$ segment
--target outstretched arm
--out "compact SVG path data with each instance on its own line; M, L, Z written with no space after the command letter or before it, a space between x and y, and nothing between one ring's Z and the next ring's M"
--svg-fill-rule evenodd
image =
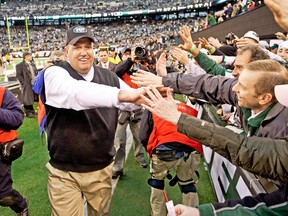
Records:
M272 12L274 16L275 20L284 30L288 31L288 10L287 12L288 5L288 1L286 0L264 0L264 2L266 5Z
M213 124L197 118L180 113L178 110L171 91L167 91L167 98L163 98L156 89L152 87L152 90L147 89L146 92L149 97L142 96L146 103L141 106L160 117L176 125L179 132L184 134L190 138L200 142L218 153L229 160L235 165L243 167L244 169L260 176L279 180L283 182L287 182L288 176L288 163L287 159L288 155L288 148L286 140L275 139L263 137L245 137L232 131L232 130Z

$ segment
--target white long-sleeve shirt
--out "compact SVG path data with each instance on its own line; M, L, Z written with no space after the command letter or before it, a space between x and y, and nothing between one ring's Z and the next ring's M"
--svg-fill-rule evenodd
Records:
M133 90L123 81L119 78L120 85L120 89L113 87L101 84L91 82L94 76L94 68L92 67L88 73L84 75L79 73L86 81L82 80L77 80L71 77L69 73L64 69L58 66L52 66L47 68L44 75L45 87L46 100L46 104L54 107L78 110L82 110L89 109L97 107L116 107L120 109L129 110L135 109L140 107L133 104L127 103L119 103L118 98L118 94L120 90Z

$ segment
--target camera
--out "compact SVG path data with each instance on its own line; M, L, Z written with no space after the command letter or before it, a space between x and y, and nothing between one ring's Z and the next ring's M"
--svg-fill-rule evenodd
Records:
M135 54L136 58L134 59L139 60L144 60L148 58L148 51L143 47L139 47L141 46L135 48Z
M233 34L229 34L225 36L225 39L228 40L234 40L235 39L235 35Z

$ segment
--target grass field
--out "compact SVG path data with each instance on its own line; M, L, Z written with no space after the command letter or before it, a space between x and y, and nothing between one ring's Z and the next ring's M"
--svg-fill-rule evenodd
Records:
M37 119L24 118L24 123L19 130L19 137L25 141L24 152L21 158L13 162L12 170L12 174L14 182L13 186L22 194L27 197L29 201L30 215L33 216L46 216L50 215L50 208L46 190L47 178L47 173L45 165L49 159L47 148L45 141L39 137L39 133L37 123ZM125 169L126 174L118 183L112 199L111 208L111 215L114 216L148 216L150 212L149 202L150 188L147 183L147 179L149 178L149 169L140 168L138 164L134 159L132 150L128 157ZM216 201L209 181L208 175L201 162L200 173L201 177L197 186L201 203ZM178 187L176 186L172 188L167 187L167 191L169 198L174 200L174 203L180 203L180 195ZM11 216L15 215L8 207L0 207L0 216Z

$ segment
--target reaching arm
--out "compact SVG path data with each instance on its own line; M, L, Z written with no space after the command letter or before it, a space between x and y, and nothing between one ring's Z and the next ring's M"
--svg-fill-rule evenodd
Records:
M152 88L152 91L148 90L147 91L149 98L142 96L150 106L144 105L142 106L151 112L162 118L176 125L177 125L179 132L207 146L229 160L235 165L243 167L244 169L260 176L282 181L283 182L287 182L288 178L288 163L287 159L288 155L288 145L287 140L274 139L263 137L245 137L232 131L232 130L213 124L197 118L180 113L172 96L171 92L167 92L168 97L164 99L156 90Z
M264 2L266 5L272 12L274 16L275 20L284 30L288 31L288 10L287 12L288 5L288 1L286 0L264 0Z

